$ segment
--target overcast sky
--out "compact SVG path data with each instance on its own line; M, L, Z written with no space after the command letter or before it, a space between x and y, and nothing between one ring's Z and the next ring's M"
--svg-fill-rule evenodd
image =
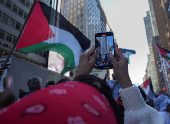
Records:
M144 77L147 63L147 55L149 52L146 36L145 28L143 19L146 15L146 11L150 10L149 9L148 0L100 0L102 6L104 10L110 26L112 29L119 47L123 48L132 49L136 51L136 55L131 55L130 58L129 72L132 82L134 83L136 82L140 84L143 82L142 79Z

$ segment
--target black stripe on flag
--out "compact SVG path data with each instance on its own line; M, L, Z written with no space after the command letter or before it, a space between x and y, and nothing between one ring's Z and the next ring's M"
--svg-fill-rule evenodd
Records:
M136 54L136 51L133 50L120 48L123 54L124 53L129 52L133 54Z
M39 2L41 6L42 11L44 14L49 24L51 23L51 16L55 16L57 20L57 24L55 26L59 28L69 32L76 38L79 43L81 47L84 51L86 50L90 47L91 41L85 36L73 25L67 20L66 20L64 16L63 16L55 10L49 6L42 2ZM51 13L56 13L52 15Z
M167 50L163 48L158 45L157 46L159 47L164 51L167 53L170 53L170 51Z

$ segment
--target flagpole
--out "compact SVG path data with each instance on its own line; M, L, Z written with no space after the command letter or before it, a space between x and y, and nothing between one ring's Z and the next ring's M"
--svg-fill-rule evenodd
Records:
M4 70L6 65L14 50L21 36L26 24L28 20L30 15L31 15L33 9L36 2L36 0L34 0L33 4L27 17L24 23L24 25L23 25L18 37L17 37L16 41L13 46L6 60L3 65L2 69ZM1 80L1 76L0 78Z

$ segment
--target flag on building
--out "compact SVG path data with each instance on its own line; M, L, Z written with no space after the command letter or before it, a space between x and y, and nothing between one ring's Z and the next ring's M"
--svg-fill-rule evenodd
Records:
M144 83L140 85L140 87L149 99L155 98L152 85L151 78L149 77Z
M36 2L34 6L33 10L29 18L20 38L19 42L16 47L16 50L27 53L42 51L54 51L60 54L64 57L64 68L62 72L60 73L62 74L75 68L79 63L79 56L86 50L90 47L90 40L83 35L79 30L68 21L59 13L56 10L56 25L54 25L50 24L51 12L55 10L53 9L47 5L41 2Z
M164 61L169 70L170 70L170 63L163 58Z
M166 58L166 59L170 60L170 51L169 51L165 49L160 47L161 46L156 45L156 46L158 49L162 57Z
M119 50L128 60L129 65L130 63L129 56L133 54L136 54L136 51L135 50L131 50L127 49L119 48Z

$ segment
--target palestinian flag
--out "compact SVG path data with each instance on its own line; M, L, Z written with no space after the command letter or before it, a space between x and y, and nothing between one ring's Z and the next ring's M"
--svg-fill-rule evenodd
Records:
M149 77L144 83L139 86L143 91L149 99L155 98L152 85L151 78Z
M163 58L164 61L169 70L170 70L170 63Z
M169 51L165 49L160 47L161 46L156 45L161 55L162 56L167 59L170 60L170 51Z
M136 51L127 49L119 48L119 50L128 60L128 64L130 64L129 56L133 54L136 54Z
M90 40L84 36L81 32L68 21L59 13L50 7L45 4L41 2L36 2L33 9L31 14L23 31L18 44L17 43L16 50L27 53L42 51L54 51L60 54L64 57L64 68L61 73L62 74L75 68L79 63L79 56L86 50L90 47ZM50 24L50 17L55 15L51 15L51 11L55 11L56 13L56 25L54 25Z

